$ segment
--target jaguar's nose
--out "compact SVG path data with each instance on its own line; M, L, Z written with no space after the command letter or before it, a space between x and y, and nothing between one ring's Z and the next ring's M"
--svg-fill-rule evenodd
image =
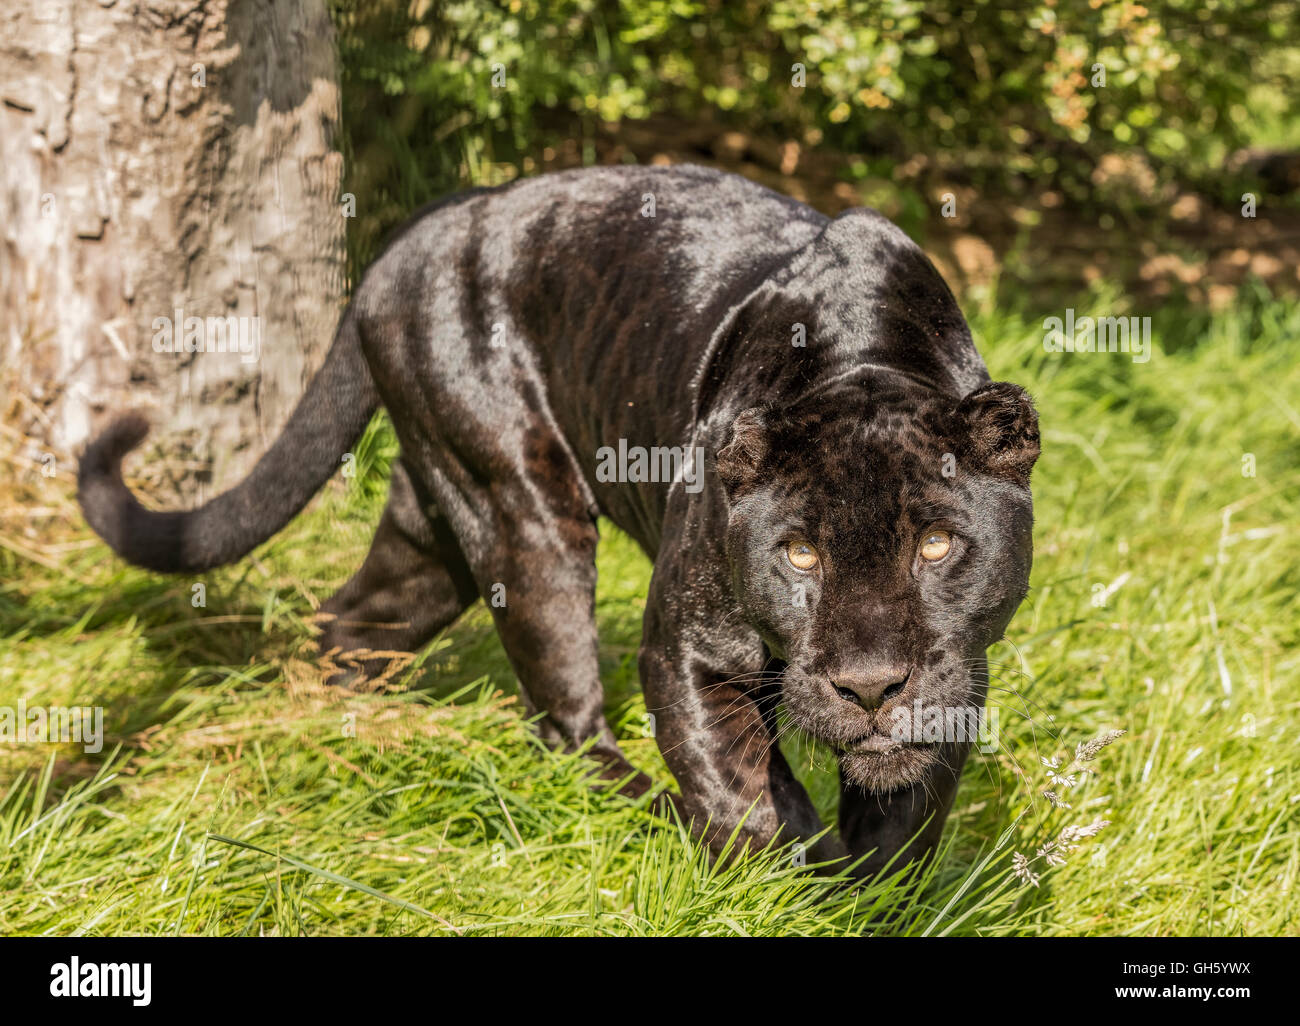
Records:
M888 701L903 693L911 674L911 668L901 664L887 663L858 668L834 675L832 681L838 695L843 699L870 711L874 711Z

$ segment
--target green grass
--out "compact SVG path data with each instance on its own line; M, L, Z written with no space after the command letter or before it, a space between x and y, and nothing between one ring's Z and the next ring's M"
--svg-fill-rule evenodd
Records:
M1038 524L1032 594L991 656L999 668L1000 751L971 757L938 864L921 880L890 879L854 890L799 869L784 849L713 867L679 827L655 821L644 807L590 787L588 763L541 748L522 720L512 676L481 605L456 624L409 667L403 693L351 696L322 690L312 660L310 613L359 563L382 504L393 438L380 420L358 447L359 478L336 481L280 536L242 564L203 576L207 607L191 605L193 581L155 578L116 561L78 520L67 470L50 481L17 458L0 467L0 490L12 493L0 524L0 704L103 705L106 750L86 756L78 746L0 745L0 933L5 934L810 934L1276 934L1296 932L1300 796L1295 744L1300 721L1296 600L1300 589L1299 304L1251 294L1233 312L1210 316L1175 305L1156 315L1157 354L1142 366L1121 355L1045 354L1040 319L972 297L971 322L993 374L1027 384L1041 407L1045 449L1034 478ZM649 565L626 538L604 524L598 611L610 716L632 759L667 783L670 778L644 729L634 661ZM1046 758L1113 728L1129 732L1089 764L1059 811L1042 799ZM1037 860L1038 887L1014 879L1010 858L1099 815L1112 822L1055 868ZM826 756L794 747L789 750L824 813L833 813L835 787ZM1078 312L1116 313L1109 293L1074 299ZM1254 454L1255 477L1242 476L1245 453Z

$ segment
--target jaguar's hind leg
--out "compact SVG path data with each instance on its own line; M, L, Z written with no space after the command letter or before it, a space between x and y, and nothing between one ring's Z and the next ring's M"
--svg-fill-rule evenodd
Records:
M365 561L345 586L322 606L321 654L336 667L326 681L332 684L358 683L363 679L382 680L397 654L417 651L463 612L478 596L473 577L448 523L431 501L422 501L401 461L394 463L388 503Z

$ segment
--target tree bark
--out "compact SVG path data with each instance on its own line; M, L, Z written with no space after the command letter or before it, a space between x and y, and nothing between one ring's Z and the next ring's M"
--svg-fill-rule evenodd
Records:
M0 379L11 391L6 415L40 443L71 454L109 415L140 408L155 421L151 440L133 465L158 499L194 502L238 479L279 432L331 340L345 287L345 222L338 194L343 160L333 145L340 115L334 37L324 0L17 0L0 7L0 298L5 313L0 343ZM169 340L183 350L185 318L200 318L199 348L216 347L223 323L259 329L259 353L158 352Z

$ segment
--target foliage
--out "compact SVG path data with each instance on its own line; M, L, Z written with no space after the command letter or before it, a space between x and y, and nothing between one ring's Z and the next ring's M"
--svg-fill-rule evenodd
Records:
M1019 181L1051 183L1078 204L1154 201L1164 183L1192 183L1224 197L1232 192L1217 180L1224 157L1261 132L1296 145L1293 78L1300 66L1298 0L1164 0L1146 5L1129 0L1050 0L1008 5L998 0L623 0L617 4L593 0L412 0L332 0L339 27L347 140L353 158L353 191L365 201L355 241L358 262L368 261L379 236L417 205L464 184L489 184L534 169L545 147L562 138L585 139L583 160L592 161L591 138L598 124L663 114L720 120L739 128L774 133L802 144L896 162L922 154L976 185L1004 188ZM1099 193L1096 167L1106 154L1143 158L1121 181L1136 199Z

